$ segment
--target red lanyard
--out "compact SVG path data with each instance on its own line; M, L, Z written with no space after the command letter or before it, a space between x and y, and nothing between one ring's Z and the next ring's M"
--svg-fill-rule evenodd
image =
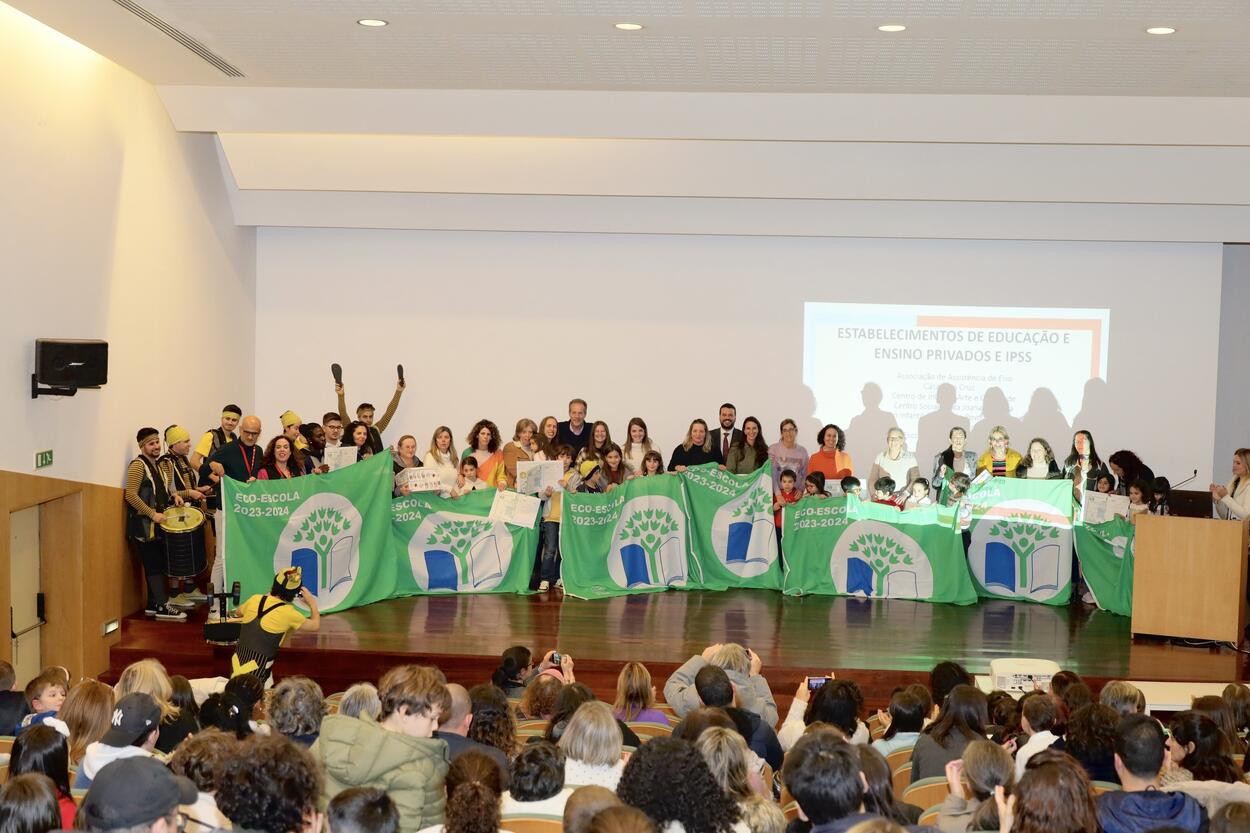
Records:
M240 443L240 452L250 480L253 476L253 469L256 463L257 449L253 446L247 446ZM254 452L249 458L248 450L249 448Z

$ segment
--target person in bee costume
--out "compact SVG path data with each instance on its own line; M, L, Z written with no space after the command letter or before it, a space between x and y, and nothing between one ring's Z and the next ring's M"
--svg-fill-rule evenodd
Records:
M232 677L248 674L256 676L263 682L268 678L279 649L288 634L297 630L316 632L320 625L320 616L315 596L302 585L302 575L299 567L290 567L277 574L269 594L254 595L230 614L230 620L241 622L239 638L232 661ZM296 609L293 603L297 597L302 599L310 614L307 619Z

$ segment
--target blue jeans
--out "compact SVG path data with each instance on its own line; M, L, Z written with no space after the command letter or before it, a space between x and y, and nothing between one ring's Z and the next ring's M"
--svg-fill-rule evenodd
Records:
M559 522L545 521L541 523L541 557L540 580L544 581L553 582L560 577L559 526Z

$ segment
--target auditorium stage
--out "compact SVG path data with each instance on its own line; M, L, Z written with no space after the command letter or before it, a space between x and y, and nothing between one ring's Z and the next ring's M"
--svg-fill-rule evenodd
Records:
M923 680L936 661L952 659L981 674L996 657L1035 657L1052 659L1099 684L1109 679L1222 682L1246 679L1245 656L1229 650L1171 646L1157 640L1132 640L1129 619L1076 603L1061 607L990 599L968 607L899 600L814 596L791 599L771 590L642 594L592 601L549 595L474 595L409 597L324 616L319 634L294 635L282 649L275 675L305 674L319 681L326 693L342 690L355 681L376 680L381 670L402 662L435 663L454 681L472 685L488 678L502 650L519 643L540 652L554 647L575 657L577 678L610 698L620 666L627 659L647 663L659 689L670 671L712 642L736 641L758 651L778 699L787 702L803 675L835 671L859 681L872 708L886 703L893 686ZM149 656L160 658L171 672L194 677L226 674L231 649L206 645L201 638L202 607L185 624L152 622L139 615L124 620L121 641L110 650L110 679L133 660Z

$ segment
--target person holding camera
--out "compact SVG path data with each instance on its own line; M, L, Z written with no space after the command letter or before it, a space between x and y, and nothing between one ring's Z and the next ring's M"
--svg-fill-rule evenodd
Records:
M320 616L315 595L302 585L302 574L299 567L290 567L277 574L269 593L254 595L231 613L229 620L241 622L238 642L232 661L231 677L250 674L264 682L268 678L280 647L288 634L301 629L307 632L316 632L320 626ZM307 620L293 604L297 596L309 608L309 616Z
M709 645L700 655L693 657L676 670L664 685L665 700L680 718L703 705L696 688L696 676L704 666L713 665L724 669L735 689L738 707L758 715L769 725L775 725L778 719L777 706L768 682L761 674L762 661L758 655L744 646L734 643Z

